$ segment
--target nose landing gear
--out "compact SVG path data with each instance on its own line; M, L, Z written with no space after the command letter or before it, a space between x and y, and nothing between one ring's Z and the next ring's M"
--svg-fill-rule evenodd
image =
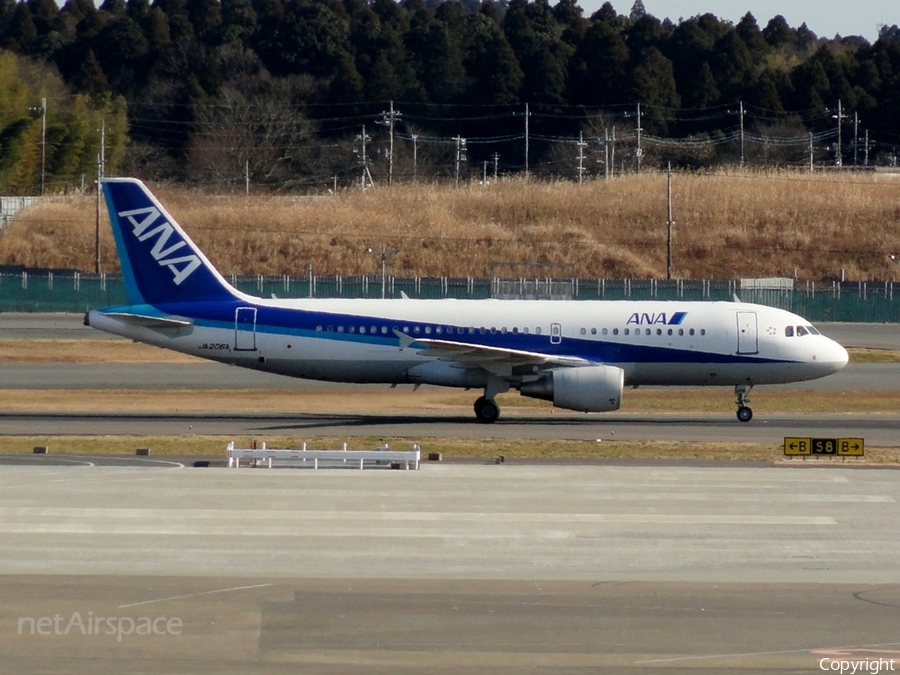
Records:
M752 419L753 415L752 409L747 405L749 402L749 393L752 388L752 385L735 385L736 403L738 407L737 414L737 419L742 422L748 422Z

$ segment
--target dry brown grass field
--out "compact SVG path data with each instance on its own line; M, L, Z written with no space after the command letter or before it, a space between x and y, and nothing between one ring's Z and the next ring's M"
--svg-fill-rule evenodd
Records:
M574 262L579 277L665 278L666 268L666 175L643 174L587 183L502 181L488 185L410 185L341 191L337 196L308 199L276 195L224 196L164 185L151 185L165 206L224 274L304 274L311 263L316 274L371 274L379 272L381 244L399 250L388 262L389 272L401 276L488 276L490 262ZM844 268L847 280L885 281L900 278L900 266L888 257L900 253L900 175L877 174L723 173L707 175L675 175L673 182L674 220L673 277L687 279L786 276L815 281L835 280ZM21 213L0 235L0 264L94 270L94 197L72 197L38 205ZM102 227L102 268L110 273L119 269L104 212Z

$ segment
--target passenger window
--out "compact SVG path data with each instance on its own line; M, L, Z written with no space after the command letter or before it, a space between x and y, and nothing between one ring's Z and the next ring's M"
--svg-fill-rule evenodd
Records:
M370 329L370 333L374 334L377 333L377 326L372 325Z
M538 326L537 328L536 326L535 333L536 335L540 335L542 334L542 330L540 326Z
M320 325L316 326L316 332L322 332L322 327L323 326Z
M475 328L473 327L469 327L468 329L468 333L471 335L475 333Z
M327 325L326 332L332 333L333 332L333 328L330 324L328 327Z
M419 326L415 326L413 329L414 334L419 334L421 329L420 328Z
M359 328L361 334L365 334L366 332L366 327L364 326L360 326L360 330Z
M383 333L381 334L387 334L388 330L388 327L386 326L382 326L381 332Z
M591 330L591 334L593 335L597 335L597 330L596 328L592 328Z
M662 335L662 329L657 328L656 333L658 336L661 335Z
M619 331L619 329L618 328L614 328L613 331L613 335L618 335Z
M512 329L512 333L514 334L518 334L518 327L513 327Z
M647 328L649 329L645 329L645 334L649 336L650 334L651 336L651 329Z
M496 334L496 327L491 327L490 329L490 333L493 335Z
M671 336L673 335L673 329L669 328L667 332L668 335Z
M431 334L432 330L431 326L426 326L425 329L425 333L427 334Z
M435 332L438 334L442 334L442 330L443 330L442 326L438 326L435 328Z
M524 335L525 334L529 334L529 330L528 327L523 327L522 331Z
M690 330L689 328L689 334L690 336L694 336L695 334L695 329L691 328Z
M706 330L705 329L701 329L700 331L700 335L703 336L707 335L706 334Z
M626 328L625 330L624 328L623 334L627 336L628 335L630 334L630 329Z
M356 329L356 327L354 326L350 326L349 328L349 332L351 333L355 333Z
M808 333L807 329L805 327L801 326L797 326L796 331L796 333L798 337L807 335Z
M785 336L788 337L793 337L794 335L794 327L792 326L786 326L785 329Z
M338 326L338 329L337 329L339 333L343 333L344 331L344 326Z
M602 335L606 336L607 334L608 336L608 330L607 328L603 328L602 331Z
M507 334L507 329L504 325L504 327L502 327L500 331L503 335Z
M679 336L683 336L684 334L684 329L680 328L678 330L678 334Z
M585 328L583 326L580 330L580 334L582 335L586 335L587 332Z

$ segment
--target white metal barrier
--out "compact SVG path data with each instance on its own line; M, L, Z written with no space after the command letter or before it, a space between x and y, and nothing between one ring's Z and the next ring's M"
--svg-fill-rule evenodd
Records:
M311 465L313 469L318 469L321 462L326 462L330 466L357 466L361 471L367 462L375 465L389 463L403 464L404 468L418 470L421 456L421 451L419 445L414 443L412 451L399 451L390 449L387 445L375 450L348 450L346 442L341 450L309 450L304 442L301 449L271 449L266 447L266 443L262 442L260 448L236 449L233 441L228 443L226 450L229 468L240 468L242 460L248 460L250 466L257 466L260 461L266 462L269 469L273 467L273 461L288 462L300 462L304 465Z

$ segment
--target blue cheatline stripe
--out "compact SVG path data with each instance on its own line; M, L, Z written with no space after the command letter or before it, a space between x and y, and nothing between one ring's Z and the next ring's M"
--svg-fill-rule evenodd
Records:
M669 322L669 325L681 325L687 315L687 312L681 311L679 312L675 312L672 316Z

